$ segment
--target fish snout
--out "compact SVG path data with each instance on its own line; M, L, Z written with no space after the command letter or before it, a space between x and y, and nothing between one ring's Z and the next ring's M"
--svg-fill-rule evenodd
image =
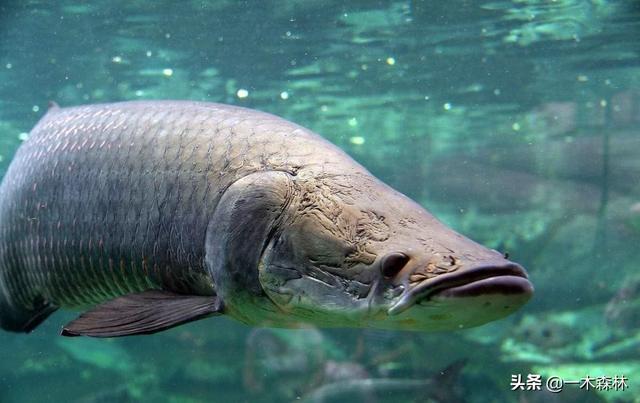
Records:
M468 297L491 294L512 295L526 295L530 297L533 293L533 287L528 278L528 274L521 265L507 260L483 262L447 275L443 276L425 287L426 296L451 297Z
M533 295L533 286L529 280L526 270L519 264L503 259L488 260L457 265L449 271L444 271L437 275L425 277L421 272L419 276L414 274L420 272L420 267L409 277L413 280L418 276L420 281L411 281L406 292L400 300L389 310L389 314L399 314L414 304L425 302L431 299L458 299L468 297L497 295L508 296L515 296L524 303Z

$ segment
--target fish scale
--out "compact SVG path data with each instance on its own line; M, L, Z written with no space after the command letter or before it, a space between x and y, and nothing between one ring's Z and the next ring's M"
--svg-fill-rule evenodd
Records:
M301 155L274 156L294 131L297 138L332 153L332 145L300 127L270 115L231 106L190 102L157 101L125 103L64 108L53 107L34 128L17 153L3 181L0 197L0 284L3 290L0 305L4 309L35 311L40 299L57 306L72 307L95 304L119 295L151 289L166 289L181 292L214 293L212 281L204 266L204 243L207 221L224 189L240 177L265 169L287 170L304 162L313 162L303 146Z

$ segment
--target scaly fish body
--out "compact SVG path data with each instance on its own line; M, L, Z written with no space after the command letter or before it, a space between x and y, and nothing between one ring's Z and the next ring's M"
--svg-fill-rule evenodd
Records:
M393 237L384 209L373 208L387 192L408 209L420 208L383 184L336 147L306 129L269 114L226 105L173 101L148 101L49 109L17 152L0 186L0 324L7 330L29 331L56 308L82 308L153 290L171 294L150 294L154 302L177 296L198 296L200 313L226 312L245 322L288 326L300 321L332 325L330 305L342 304L342 308L360 312L362 300L378 298L382 259L398 247L376 251L371 246ZM407 262L401 261L394 292L406 302L418 298L407 293L410 272L398 275ZM434 219L419 210L416 219L406 215L403 228ZM314 294L327 294L332 284L341 290L322 303ZM498 259L494 253L473 244L480 258ZM429 231L414 240L430 250ZM335 321L335 325L351 325L351 314ZM342 290L335 277L342 276L352 284ZM307 311L320 302L318 321ZM169 311L184 314L191 308L170 306ZM319 260L329 259L312 270L308 262ZM303 302L298 307L289 305L290 296ZM203 307L202 302L209 297L219 302ZM363 193L365 199L363 208L354 209ZM395 259L409 260L406 248ZM422 270L423 280L437 271ZM446 228L436 221L435 232ZM165 327L190 320L188 316ZM428 263L416 257L416 264ZM344 268L349 274L336 274ZM328 237L337 238L325 245Z

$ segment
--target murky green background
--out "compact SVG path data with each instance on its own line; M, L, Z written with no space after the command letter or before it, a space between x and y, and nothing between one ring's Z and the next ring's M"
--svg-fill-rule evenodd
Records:
M273 1L5 1L0 2L0 176L4 173L16 149L52 99L63 106L131 99L188 99L232 103L275 113L312 129L329 138L388 183L417 200L455 229L510 256L528 269L537 292L531 303L510 318L469 331L433 334L354 330L286 330L253 329L224 318L209 319L157 335L114 340L68 339L57 336L60 326L76 314L57 313L31 335L0 334L0 402L215 402L245 401L372 402L639 402L640 387L640 4L634 0L358 1L317 0ZM586 390L568 383L559 395L544 391L549 375L577 381L585 377L626 376L627 390ZM542 391L511 391L511 378L515 375L542 374Z

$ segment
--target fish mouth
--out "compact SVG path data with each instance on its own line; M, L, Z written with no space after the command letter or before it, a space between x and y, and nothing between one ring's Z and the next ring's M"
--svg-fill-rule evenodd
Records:
M442 298L459 298L493 294L525 296L525 301L533 294L533 286L528 279L528 275L521 265L511 262L502 263L486 262L471 268L441 275L425 281L407 291L398 302L388 310L388 315L397 315L416 303L425 302L435 297Z

